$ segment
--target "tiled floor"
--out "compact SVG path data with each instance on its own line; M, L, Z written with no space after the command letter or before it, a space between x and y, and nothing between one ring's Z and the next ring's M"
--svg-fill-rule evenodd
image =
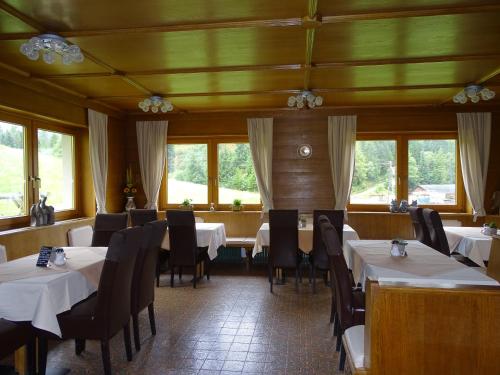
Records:
M334 351L334 340L329 322L330 290L318 281L318 292L314 296L306 279L300 286L299 294L295 292L293 279L289 279L287 285L275 285L275 294L270 294L267 279L263 276L224 276L214 275L210 281L203 280L195 291L188 282L189 276L183 277L183 284L170 289L166 275L162 282L163 286L156 289L156 304L157 335L152 338L146 312L141 314L142 350L134 353L133 362L126 362L122 335L117 335L112 341L112 353L113 371L117 374L233 374L242 373L275 374L336 374L338 355ZM49 352L49 366L72 368L71 374L94 374L102 372L100 345L96 342L88 342L86 351L79 357L75 355L73 342L67 341L56 346Z

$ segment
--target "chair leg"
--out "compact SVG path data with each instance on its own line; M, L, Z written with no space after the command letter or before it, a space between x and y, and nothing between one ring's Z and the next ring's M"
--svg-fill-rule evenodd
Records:
M342 339L343 331L339 324L337 335L336 334L337 339L336 344L336 350L338 353L341 349L342 343Z
M84 339L75 339L75 353L76 355L80 355L85 349L86 345L86 340Z
M171 269L171 280L170 285L171 283L171 288L175 287L174 286L174 274L175 276L174 269L175 268L172 264Z
M140 341L139 325L138 316L137 314L132 314L133 331L134 337L134 342L136 351L140 351L141 348Z
M152 335L156 335L156 328L155 319L154 306L153 302L149 305L148 306L148 311L150 324Z
M38 337L38 374L41 375L45 375L46 373L47 360L48 348L48 338Z
M110 354L109 343L107 339L103 339L105 340L101 340L101 349L102 357L104 372L105 375L111 375L111 363Z
M207 256L205 260L205 269L207 280L210 280L210 264L211 262L208 256L208 253Z
M344 346L342 343L340 350L339 367L339 371L343 371L345 366L346 356L346 354Z
M199 263L195 262L195 266L194 266L195 268L193 274L194 275L193 278L193 288L196 289L197 279L197 270L198 266L196 265Z
M28 341L26 348L27 362L26 361L27 367L27 374L31 375L35 375L36 373L36 343L34 338Z
M273 267L269 265L268 268L268 275L270 286L270 292L273 293Z
M179 274L178 278L179 276L179 281L183 280L182 279L182 272L183 270L181 265L179 268Z
M295 289L297 293L298 291L298 283L299 275L299 271L298 267L296 267L295 272Z
M333 335L336 336L339 334L340 327L339 324L339 318L337 313L335 312L334 311L333 322Z
M312 284L313 294L316 294L316 269L313 265L312 267Z
M158 258L156 268L156 286L159 287L160 271L160 263Z
M132 347L131 343L130 326L129 322L127 322L125 326L123 328L124 340L126 352L126 356L128 361L132 361Z

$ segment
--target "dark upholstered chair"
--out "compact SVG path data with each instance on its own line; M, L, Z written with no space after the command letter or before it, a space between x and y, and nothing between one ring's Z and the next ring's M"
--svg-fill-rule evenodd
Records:
M164 220L156 220L158 221L149 222L144 225L146 232L150 234L149 237L144 236L143 246L138 254L135 266L132 284L131 307L131 311L133 326L135 348L138 352L140 349L140 342L138 314L147 307L148 309L151 331L154 336L156 334L156 330L154 312L154 281L156 273L159 249L167 229L167 222Z
M96 247L105 247L109 246L110 240L112 235L116 232L123 229L127 228L128 219L128 215L125 213L121 213L117 214L97 214L95 218L94 231L91 246Z
M178 210L167 210L167 218L169 231L170 247L171 288L174 286L174 277L175 267L179 267L179 278L181 278L183 267L190 267L194 268L193 287L196 288L197 278L197 266L203 262L205 263L205 271L209 280L210 276L210 261L208 257L207 248L198 248L197 241L195 219L192 211Z
M343 243L343 236L344 214L344 210L313 210L313 250L309 253L312 270L313 293L316 293L316 269L329 272L329 259L324 244L320 228L320 221L325 221L325 220L333 225L337 231L338 236L341 244Z
M12 322L4 319L0 319L0 360L8 356L18 349L27 344L27 369L29 374L35 374L35 354L34 350L35 346L35 337L31 325L27 322Z
M157 210L153 209L133 209L129 211L131 219L131 226L143 226L147 223L152 222L157 220ZM168 260L169 256L169 252L161 249L159 245L158 254L158 258L156 270L156 284L159 288L159 281L161 270L162 265L166 264Z
M423 208L417 207L409 207L408 212L409 210L410 217L414 228L416 239L420 242L428 246L431 246L431 241L429 231L425 222L423 212Z
M150 228L134 227L116 232L112 235L101 275L97 293L75 306L70 311L59 314L58 319L63 339L75 339L77 356L85 349L85 340L100 340L101 344L102 358L105 374L111 374L111 365L109 345L109 340L123 329L127 360L132 361L132 356L130 332L131 299L132 281L136 259L139 253L145 237L150 237ZM39 339L39 370L41 375L45 373L47 354L47 337L42 335Z
M342 247L335 228L330 224L326 223L322 223L321 228L326 250L329 257L330 265L330 270L332 277L332 292L335 296L336 313L338 322L337 333L337 350L341 350L339 366L339 370L343 370L345 362L345 351L342 345L342 336L344 331L352 326L364 324L365 312L364 293L353 290L352 283L347 265L343 254Z
M269 217L270 239L268 262L268 271L271 294L273 291L273 274L276 268L281 268L283 273L285 269L295 269L295 281L296 289L298 289L298 284L299 270L301 259L300 252L298 246L298 210L269 210Z
M155 209L133 209L129 211L131 222L131 226L144 226L146 223L158 220L157 217L157 210Z
M429 208L425 208L423 211L423 215L429 232L431 243L431 247L445 255L450 257L450 251L449 246L443 226L441 218L438 212Z

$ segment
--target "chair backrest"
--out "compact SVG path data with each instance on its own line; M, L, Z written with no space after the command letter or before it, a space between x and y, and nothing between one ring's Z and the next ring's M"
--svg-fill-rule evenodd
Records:
M89 225L71 229L68 232L68 245L72 247L87 247L91 246L92 242L93 234L93 228Z
M196 226L193 212L186 210L167 210L166 215L167 216L170 245L170 264L177 266L195 266L195 257L197 250Z
M168 224L166 220L156 220L158 221L148 222L143 227L148 230L144 234L149 233L149 237L144 235L144 240L136 260L132 285L131 308L132 313L138 313L154 301L154 282L156 273L156 269L160 247L166 232Z
M96 247L109 246L110 240L112 235L116 232L123 229L127 228L128 216L126 213L121 213L117 214L97 214L95 219L94 230L91 246Z
M269 260L268 260L273 267L294 268L297 262L298 240L298 210L269 210L270 245L269 248Z
M142 226L149 222L155 221L158 220L157 217L157 210L155 209L131 209L129 212L131 220L131 226Z
M427 208L423 209L423 215L429 232L431 243L431 247L445 255L450 256L450 251L449 246L439 213L437 211Z
M3 263L7 261L6 250L5 246L1 245L0 246L0 263Z
M339 238L341 244L343 240L343 230L344 210L313 210L313 247L314 265L319 268L324 269L329 269L329 260L325 248L320 227L320 222L325 220L332 224L337 231Z
M351 281L348 268L343 253L341 243L336 230L331 224L326 223L322 223L321 227L326 250L329 257L331 278L337 303L336 304L337 312L342 329L346 329L352 326L354 322L353 315L354 300Z
M143 244L144 237L149 237L150 228L137 227L133 227L116 232L112 235L103 268L98 288L95 314L95 318L104 322L104 326L108 331L109 336L120 330L129 321L131 312L131 299L132 281L136 259Z
M416 239L427 246L431 246L431 242L430 235L427 225L424 218L423 212L423 208L419 207L409 207L408 209L412 223L414 228L415 234Z

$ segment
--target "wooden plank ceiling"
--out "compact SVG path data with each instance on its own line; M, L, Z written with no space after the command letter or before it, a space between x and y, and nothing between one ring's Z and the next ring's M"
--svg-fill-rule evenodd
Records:
M449 104L453 95L470 82L485 83L498 94L493 103L500 103L500 63L500 1L440 0L300 0L275 1L263 0L123 0L119 2L110 0L0 0L0 67L12 68L34 81L43 82L75 92L84 98L127 112L138 112L137 103L148 95L159 94L172 100L176 110L189 112L262 108L286 108L287 96L308 88L323 96L326 107L432 105ZM29 60L19 52L20 45L31 37L47 31L55 32L80 46L86 57L84 63L65 66L58 61L52 65Z

